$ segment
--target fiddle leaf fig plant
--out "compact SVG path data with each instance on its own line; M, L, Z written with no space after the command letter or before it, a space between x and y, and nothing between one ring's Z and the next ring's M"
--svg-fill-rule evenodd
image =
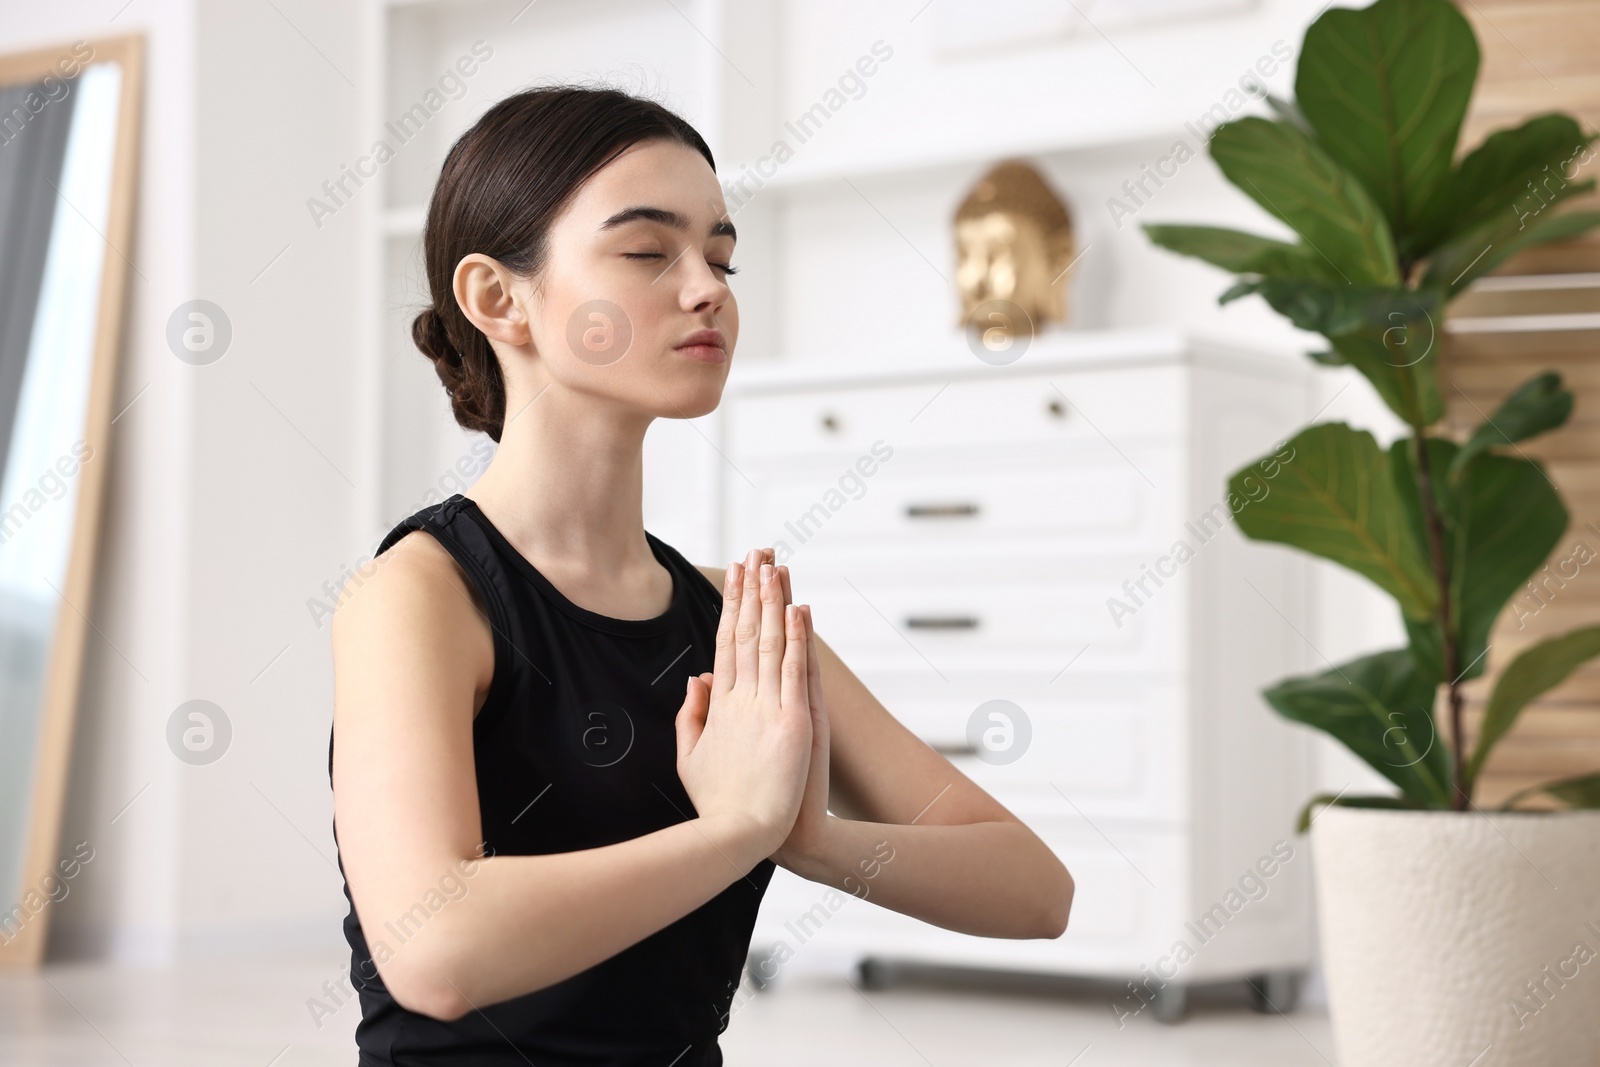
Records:
M1315 797L1300 815L1303 830L1317 805L1466 810L1490 754L1528 704L1600 653L1600 626L1581 629L1529 647L1504 668L1490 696L1475 745L1465 745L1462 684L1486 671L1494 622L1514 592L1542 565L1569 524L1568 512L1541 464L1524 456L1517 443L1560 427L1572 413L1573 397L1556 373L1542 373L1516 390L1462 442L1436 428L1446 411L1438 376L1437 331L1450 301L1513 254L1600 227L1600 212L1557 210L1562 202L1595 189L1595 181L1575 181L1597 135L1563 113L1545 114L1492 134L1457 160L1458 139L1477 74L1480 53L1470 24L1450 0L1380 0L1363 9L1328 9L1306 30L1291 101L1269 98L1274 118L1246 117L1218 127L1208 149L1224 175L1297 236L1292 242L1213 226L1152 224L1143 227L1153 243L1237 274L1221 304L1255 294L1298 328L1323 336L1327 347L1309 354L1319 364L1353 367L1409 429L1386 450L1369 433L1335 421L1309 426L1291 440L1296 462L1283 466L1277 491L1237 516L1246 537L1293 546L1359 573L1395 599L1407 634L1407 647L1367 655L1317 674L1284 680L1263 693L1277 713L1331 734L1395 785L1395 795ZM1569 806L1600 807L1600 772L1524 790L1505 802L1509 808L1537 794ZM1243 495L1254 463L1231 476L1229 489Z

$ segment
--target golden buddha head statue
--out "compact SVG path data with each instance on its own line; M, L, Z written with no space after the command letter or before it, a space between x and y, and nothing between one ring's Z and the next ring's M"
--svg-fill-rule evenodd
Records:
M1067 208L1036 168L1020 160L1007 160L993 167L977 182L955 213L955 232L958 257L957 280L962 299L961 327L987 330L999 322L1004 330L1032 334L1046 321L1065 322L1068 311L1064 275L1074 256L1073 230ZM989 314L984 304L1010 305L1011 316ZM1005 324L1006 318L1025 315L1027 321Z

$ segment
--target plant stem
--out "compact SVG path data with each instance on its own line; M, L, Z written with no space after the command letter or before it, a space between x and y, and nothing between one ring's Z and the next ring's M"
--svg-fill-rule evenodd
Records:
M1439 592L1439 615L1442 649L1442 662L1447 680L1451 732L1452 774L1452 809L1465 811L1470 801L1465 775L1465 743L1463 735L1463 698L1459 685L1459 655L1458 640L1452 624L1449 562L1445 556L1442 519L1439 514L1434 492L1428 439L1422 427L1413 426L1418 486L1424 512L1430 555Z

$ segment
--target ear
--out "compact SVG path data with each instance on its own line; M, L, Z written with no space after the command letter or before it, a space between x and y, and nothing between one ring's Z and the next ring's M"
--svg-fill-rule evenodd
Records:
M453 276L452 286L455 299L467 318L490 339L509 345L521 346L530 343L531 337L527 312L520 302L517 277L498 261L480 253L473 253L466 256L458 263Z

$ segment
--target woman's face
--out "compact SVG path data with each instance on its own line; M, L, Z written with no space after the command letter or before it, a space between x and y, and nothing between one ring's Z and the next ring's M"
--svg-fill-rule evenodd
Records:
M720 184L704 157L689 147L665 140L638 143L589 178L551 228L545 269L519 291L536 361L515 361L534 371L529 398L550 380L583 392L602 394L650 415L676 418L697 417L714 409L719 401L738 335L738 307L728 281L735 240ZM690 346L684 343L707 330L719 335Z

